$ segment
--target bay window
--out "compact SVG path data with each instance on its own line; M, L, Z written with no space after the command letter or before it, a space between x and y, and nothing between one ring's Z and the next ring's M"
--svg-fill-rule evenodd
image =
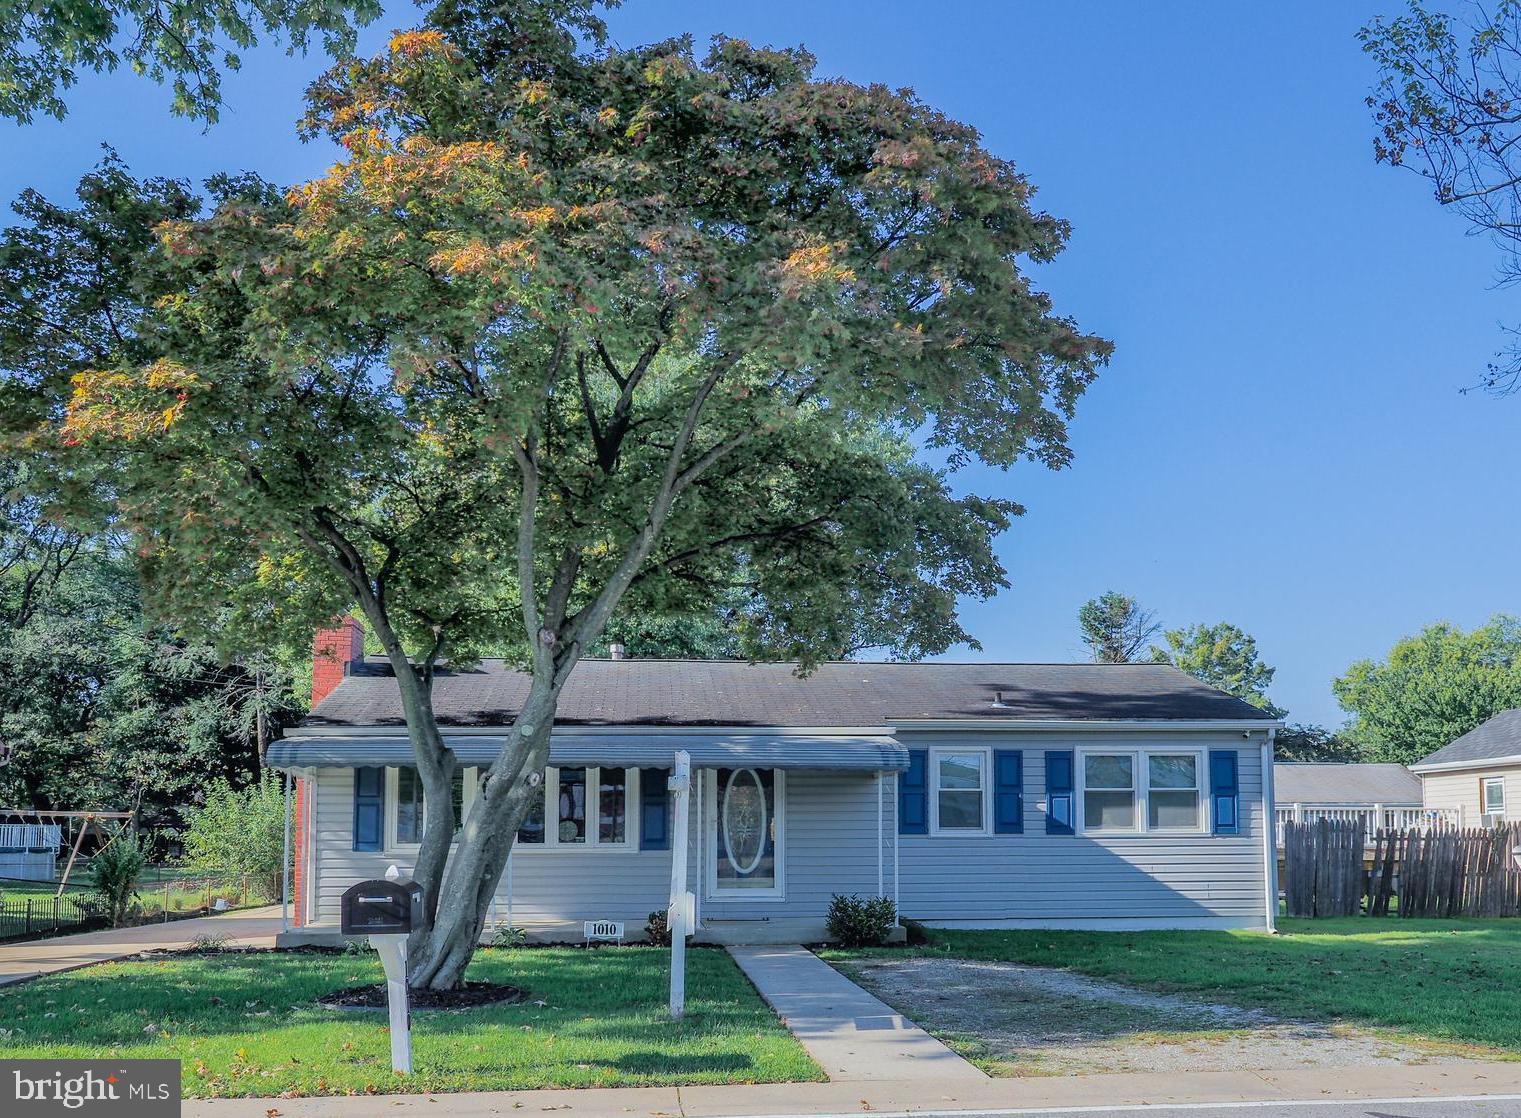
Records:
M517 842L532 849L563 849L596 848L616 850L634 850L636 837L630 827L630 806L637 803L638 769L617 767L567 767L546 769L542 797L536 800L519 829Z

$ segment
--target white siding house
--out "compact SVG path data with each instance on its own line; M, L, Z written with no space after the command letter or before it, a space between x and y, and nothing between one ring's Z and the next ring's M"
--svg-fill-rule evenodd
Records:
M824 915L835 893L894 897L903 916L933 925L966 927L1265 928L1276 906L1272 836L1271 738L1277 723L1260 711L1163 665L829 664L800 680L789 666L717 662L612 660L581 663L562 695L544 785L544 810L526 821L496 891L495 921L546 940L579 940L584 920L623 920L631 936L669 902L671 824L664 785L676 750L689 752L697 779L689 840L690 887L697 897L698 938L718 942L813 942L824 938ZM422 808L396 688L385 665L356 655L317 695L311 718L269 748L269 764L291 775L296 881L285 942L335 939L340 895L354 882L411 866ZM439 675L434 704L463 772L456 798L469 811L477 774L495 756L527 680L498 662ZM357 648L356 642L327 640L327 647Z

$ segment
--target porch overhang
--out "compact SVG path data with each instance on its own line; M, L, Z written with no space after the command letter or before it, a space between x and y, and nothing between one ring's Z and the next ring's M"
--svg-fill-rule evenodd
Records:
M651 768L670 767L676 749L687 750L695 768L766 768L870 772L899 772L908 769L908 752L893 736L876 734L815 734L719 731L710 733L610 732L577 732L573 730L552 733L549 763L556 766L600 765ZM323 730L315 732L299 730L269 745L264 763L275 769L412 765L414 756L410 741L404 734ZM479 733L445 733L443 739L460 764L484 766L497 759L503 735Z

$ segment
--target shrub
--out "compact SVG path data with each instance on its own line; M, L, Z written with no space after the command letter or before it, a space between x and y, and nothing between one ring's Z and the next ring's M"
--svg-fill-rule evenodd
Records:
M503 922L499 922L486 932L485 942L488 946L500 948L515 948L525 946L528 940L528 934L526 929Z
M649 913L645 930L647 936L650 942L657 946L669 946L673 943L667 920L667 913L664 909Z
M897 921L896 907L890 898L835 894L832 898L826 919L826 929L831 940L845 947L860 947L879 946L887 941Z
M224 781L213 782L203 805L186 810L183 865L211 876L231 889L246 882L266 900L279 900L282 886L285 815L284 795L277 775L266 772L259 781L240 791Z
M135 831L122 830L92 858L90 870L91 884L100 897L112 927L124 926L132 902L137 896L137 884L148 861Z

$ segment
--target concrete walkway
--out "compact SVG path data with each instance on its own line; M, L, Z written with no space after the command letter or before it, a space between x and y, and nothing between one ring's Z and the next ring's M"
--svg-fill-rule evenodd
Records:
M269 906L206 917L150 924L144 926L0 945L0 986L150 951L182 949L199 937L218 937L243 946L272 947L281 926L281 907Z
M728 948L738 965L832 1081L986 1081L989 1077L936 1039L801 946L748 946Z
M1103 1110L1164 1105L1225 1106L1308 1100L1318 1107L1335 1100L1386 1101L1373 1113L1402 1114L1396 1100L1487 1097L1521 1104L1521 1064L1494 1064L1306 1069L1278 1072L1153 1073L942 1081L928 1080L690 1087L665 1087L391 1095L375 1097L185 1101L183 1118L463 1118L528 1117L553 1112L556 1118L730 1118L796 1116L815 1118L883 1118L919 1114L957 1115L1037 1113L1097 1107Z

